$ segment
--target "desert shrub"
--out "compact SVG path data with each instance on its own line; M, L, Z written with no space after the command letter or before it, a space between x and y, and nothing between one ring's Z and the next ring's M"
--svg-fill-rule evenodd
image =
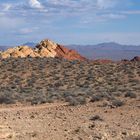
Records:
M62 95L65 100L67 101L68 97L69 99L70 93L68 92L64 92Z
M46 98L37 97L33 97L33 99L31 101L31 105L40 104L46 103Z
M139 84L140 82L139 80L135 79L129 79L130 84L131 82L134 83Z
M122 106L123 104L124 106L124 102L120 100L116 99L111 101L113 106L118 107Z
M83 96L79 96L76 98L80 105L86 104L86 98Z
M140 136L130 136L125 139L126 140L140 140Z
M71 106L74 106L86 104L86 98L85 98L81 96L77 97L69 96L65 99L68 103L69 102L70 107Z
M137 97L135 93L131 92L127 92L124 96L126 97L135 98Z
M26 98L26 99L28 99L28 101L26 100L26 102L31 102L31 105L34 105L34 104L43 104L43 103L46 103L46 96L45 93L42 92L41 91L34 91L33 94L31 94L31 95L29 94ZM30 96L29 96L30 95Z
M94 95L92 96L90 101L92 102L101 101L103 97L99 95Z
M117 91L119 92L113 92L113 95L119 97L121 96L121 92Z
M90 120L95 121L97 120L102 121L103 120L99 115L95 115L91 117Z
M123 64L123 63L104 64L100 63L101 64L95 64L92 62L69 61L67 60L56 58L41 58L12 58L1 60L0 65L0 92L5 94L8 90L8 97L1 99L1 102L10 102L10 100L14 100L23 103L31 102L34 104L38 104L46 102L63 101L70 100L71 104L83 104L86 102L86 98L91 99L91 102L99 101L103 99L107 100L110 102L116 99L115 98L120 96L134 98L134 95L127 94L127 92L132 91L139 93L140 89L139 85L140 81L137 74L140 74L139 69L140 67L138 62L134 65L134 63ZM9 94L12 95L13 98L9 97ZM45 93L45 95L42 94Z
M100 105L97 106L102 107L108 107L109 105L109 103L108 102L104 102Z
M77 99L71 96L69 96L66 98L66 102L68 102L70 106L77 106L79 104L77 100L75 100Z
M38 104L38 100L35 98L34 97L31 101L31 105L37 105Z
M15 102L13 98L11 96L9 92L9 94L5 93L0 93L0 104L14 104Z
M47 97L46 99L46 103L54 103L54 99L52 98Z
M107 98L106 99L109 101L115 100L115 96L107 94L109 95L105 97Z
M134 87L133 86L133 90L135 90L136 92L136 90L140 91L140 86L138 85Z
M58 93L57 95L54 91L54 93L49 93L46 98L46 102L48 103L52 103L57 100L63 100L63 99L62 95Z

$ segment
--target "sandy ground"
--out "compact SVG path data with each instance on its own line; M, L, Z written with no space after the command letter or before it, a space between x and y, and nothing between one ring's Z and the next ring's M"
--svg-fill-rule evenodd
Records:
M0 106L0 140L59 140L140 140L140 100L130 100L126 101L126 104L118 108L101 107L102 102L94 103L88 103L87 105L77 106L76 107L67 105L62 103L56 103L48 104L33 106Z

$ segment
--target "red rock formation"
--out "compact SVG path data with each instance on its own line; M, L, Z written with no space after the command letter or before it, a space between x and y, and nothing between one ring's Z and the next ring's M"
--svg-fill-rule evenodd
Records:
M37 48L41 51L42 50L44 51L42 52L46 52L49 54L45 54L50 56L53 57L58 57L70 60L86 60L86 58L82 56L77 52L75 50L71 50L61 45L55 43L51 41L46 39L46 40L41 41L36 47Z
M79 54L74 50L69 50L69 49L64 47L64 46L57 44L47 39L42 41L36 46L37 47L33 49L27 46L20 46L13 48L11 48L5 51L6 52L1 52L0 55L2 58L17 57L56 57L63 58L69 60L81 60L83 61L87 59L85 58Z
M57 57L66 58L64 59L73 60L86 60L86 58L85 58L79 54L74 50L69 50L69 49L64 47L64 46L58 44L56 49L55 50L57 53Z

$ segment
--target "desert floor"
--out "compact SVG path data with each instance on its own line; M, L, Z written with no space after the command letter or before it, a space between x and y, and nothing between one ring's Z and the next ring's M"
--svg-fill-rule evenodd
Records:
M140 102L132 99L130 100L126 100L124 105L120 107L116 108L102 107L102 101L94 103L89 103L85 105L73 106L69 106L63 103L55 103L40 105L32 106L14 105L0 106L0 140L4 139L9 140L140 140Z

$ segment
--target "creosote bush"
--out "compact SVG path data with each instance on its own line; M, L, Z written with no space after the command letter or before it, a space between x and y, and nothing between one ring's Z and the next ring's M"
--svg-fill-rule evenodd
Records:
M131 92L127 92L125 95L125 97L136 98L137 97L135 93Z
M0 104L14 104L15 103L14 99L10 96L10 92L9 94L7 93L0 93Z
M98 95L94 95L92 96L90 101L92 102L101 101L102 99L102 97Z
M67 103L68 102L70 106L74 106L86 104L86 99L84 97L80 96L78 97L68 96L66 99Z
M114 107L120 107L124 105L124 102L120 100L116 99L114 100L111 101L111 102Z
M99 115L95 115L89 118L91 119L89 120L94 121L98 121L96 120L101 121L103 120Z

